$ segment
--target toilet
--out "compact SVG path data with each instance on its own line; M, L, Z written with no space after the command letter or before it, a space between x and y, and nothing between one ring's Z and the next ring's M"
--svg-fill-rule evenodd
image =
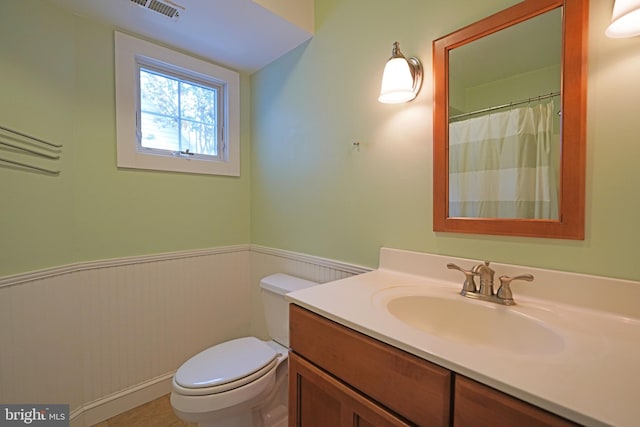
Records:
M272 340L264 341L254 337L243 337L218 344L199 353L188 360L177 370L173 378L170 401L176 415L184 421L195 423L203 427L287 427L287 408L289 325L288 303L284 297L289 292L317 285L318 283L279 273L264 277L260 283L268 333Z

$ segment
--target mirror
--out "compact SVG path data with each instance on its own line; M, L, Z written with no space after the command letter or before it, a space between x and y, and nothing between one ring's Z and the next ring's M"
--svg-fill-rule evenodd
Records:
M586 120L586 52L588 0L525 0L511 7L434 41L434 227L434 231L577 239L584 239L585 124Z
M557 8L449 51L448 83L449 145L449 217L491 218L558 219L557 201L560 152L560 103L562 44L562 8Z

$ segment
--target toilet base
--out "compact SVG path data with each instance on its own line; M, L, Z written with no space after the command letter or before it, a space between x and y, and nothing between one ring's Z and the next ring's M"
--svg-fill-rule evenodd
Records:
M256 414L255 416L261 416L260 422L254 418L254 423L253 427L288 427L288 409L286 404L279 404L276 408L271 408L268 412L262 411L260 415Z
M271 406L269 407L261 406L251 409L244 408L244 409L235 408L228 410L217 411L212 419L212 414L208 414L198 420L194 419L193 414L182 414L174 409L174 411L179 418L192 422L196 422L199 427L288 427L288 410L286 402L280 401L278 402L270 402L271 405L276 404L276 407Z
M242 412L244 413L224 417L218 420L210 420L206 422L198 423L198 427L254 427L252 412Z

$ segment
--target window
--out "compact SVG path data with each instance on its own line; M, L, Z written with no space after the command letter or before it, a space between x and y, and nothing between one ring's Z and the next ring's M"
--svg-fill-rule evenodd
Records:
M116 58L116 106L118 167L239 176L239 78L238 73L138 39L116 32L115 36Z

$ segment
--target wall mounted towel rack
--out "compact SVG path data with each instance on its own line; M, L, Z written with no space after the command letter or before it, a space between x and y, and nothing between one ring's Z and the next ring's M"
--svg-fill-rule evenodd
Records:
M1 129L6 131L29 139L52 147L58 148L62 148L63 146L64 145L57 144L38 138L29 135L18 131L13 130L9 128L2 126L0 126L0 130Z
M48 174L56 175L60 174L60 170L52 170L33 165L28 164L21 162L7 159L0 157L0 162L3 162L34 170L44 172Z
M41 152L20 146L2 141L0 141L0 145L6 146L38 156L56 160L60 158L60 156L58 155L54 155Z
M0 140L0 145L9 148L3 150L10 153L43 158L51 160L59 160L63 145L58 144L17 131L4 126L0 126L0 130L5 132L3 140ZM33 164L31 162L21 161L4 157L0 157L0 162L27 169L42 172L53 175L58 175L60 171L51 169ZM7 141L7 137L12 142ZM49 152L41 151L44 150Z

